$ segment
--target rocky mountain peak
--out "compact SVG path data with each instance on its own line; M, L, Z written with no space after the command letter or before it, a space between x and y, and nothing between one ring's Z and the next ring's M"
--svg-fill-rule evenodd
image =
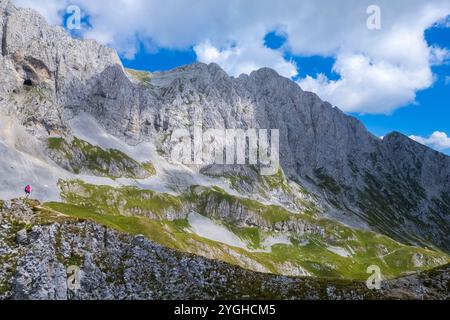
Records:
M284 78L278 74L274 69L266 67L263 67L259 69L250 73L250 77L259 77L268 79L279 78Z

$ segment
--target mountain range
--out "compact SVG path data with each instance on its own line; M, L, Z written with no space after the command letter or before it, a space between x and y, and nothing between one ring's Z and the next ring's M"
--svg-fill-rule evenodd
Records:
M348 299L390 297L393 291L370 292L361 285L369 276L368 266L378 266L388 287L399 282L415 283L401 297L436 297L436 287L430 288L419 281L422 272L448 264L450 260L450 157L422 145L395 131L382 138L372 135L362 123L268 68L231 78L218 65L198 63L163 72L152 73L124 68L116 52L91 40L74 39L60 27L50 26L35 10L15 8L8 0L0 0L0 198L2 202L0 298L131 298L222 297L333 298L330 287L339 291L338 296ZM183 164L171 162L171 153L177 142L172 135L177 129L192 132L200 110L201 129L279 130L279 170L273 175L262 175L258 165ZM65 267L77 265L83 272L81 293L73 292L64 285ZM270 282L269 290L247 292L234 276L259 279L255 283ZM180 285L162 289L170 268L175 268ZM439 271L438 298L448 297L445 276ZM26 184L32 185L32 200L19 199ZM302 284L295 293L280 293L287 282L293 285ZM311 291L306 295L302 290L309 286ZM191 293L184 291L191 286L195 287Z

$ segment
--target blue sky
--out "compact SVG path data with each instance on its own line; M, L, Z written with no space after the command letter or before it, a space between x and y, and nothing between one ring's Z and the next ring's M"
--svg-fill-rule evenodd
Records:
M166 70L198 61L219 64L229 75L236 76L264 67L269 67L298 83L305 90L316 92L320 97L361 120L373 134L382 136L392 131L398 131L450 155L450 0L348 0L344 1L326 0L285 0L281 2L276 0L213 0L184 1L180 0L135 0L119 1L113 5L107 0L13 0L17 5L37 9L50 23L64 25L68 17L67 8L73 5L80 7L82 29L71 33L79 37L94 39L117 50L125 66L130 68L153 71Z
M144 46L140 46L136 55L131 59L127 59L122 56L121 58L125 67L133 69L153 71L151 72L160 71L165 71L184 65L193 63L197 60L195 52L193 48L182 50L159 49L154 52L148 52Z

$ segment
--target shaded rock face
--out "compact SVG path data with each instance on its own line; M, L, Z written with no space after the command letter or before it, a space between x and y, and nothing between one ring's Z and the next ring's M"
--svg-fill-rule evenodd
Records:
M43 17L31 9L16 9L10 1L2 0L0 6L1 37L2 41L1 50L2 55L0 89L1 98L11 98L17 94L19 85L23 85L24 81L31 80L33 84L39 85L45 92L40 102L34 101L21 101L11 102L12 99L8 99L8 111L23 117L27 110L32 111L36 118L36 122L46 128L55 130L64 126L64 106L76 105L83 93L79 89L80 83L84 83L94 75L98 74L109 66L121 64L115 51L100 45L92 41L79 41L68 36L62 28L49 26Z
M35 220L34 214L29 205L21 200L14 200L7 209L0 210L0 251L2 257L6 256L0 269L0 299L187 299L236 299L240 298L261 299L372 299L394 298L419 299L447 299L448 295L449 268L445 266L432 271L384 282L380 290L368 290L363 283L348 281L326 281L315 278L299 278L257 273L224 263L168 249L152 242L139 235L134 237L122 234L91 222L81 222L66 220L49 223L41 223ZM24 222L31 223L31 228L16 231L14 227ZM73 270L77 270L75 278L70 278L74 275Z
M81 41L70 38L61 28L48 26L42 17L32 10L18 9L5 0L0 0L0 34L2 41L0 63L0 108L3 112L16 115L38 136L45 136L50 133L66 134L71 132L66 121L82 110L93 116L111 133L131 143L147 140L155 141L168 155L173 143L167 138L175 128L191 128L195 109L202 110L204 128L280 129L280 152L281 166L288 177L302 185L317 196L326 209L326 214L338 220L359 225L367 224L375 230L407 243L431 244L450 251L450 158L421 145L397 133L390 134L382 140L370 134L358 120L350 117L312 93L303 91L297 84L266 68L236 78L230 77L216 65L194 64L166 72L153 74L143 83L130 80L114 51L91 41ZM25 80L31 80L35 86L27 89L22 86Z

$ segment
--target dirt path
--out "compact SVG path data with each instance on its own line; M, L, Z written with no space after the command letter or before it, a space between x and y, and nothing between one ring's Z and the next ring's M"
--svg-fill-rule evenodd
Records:
M39 206L34 206L34 208L39 210L46 211L56 214L57 217L69 217L69 216L65 214L55 210L51 209L47 207L45 207L38 205Z

